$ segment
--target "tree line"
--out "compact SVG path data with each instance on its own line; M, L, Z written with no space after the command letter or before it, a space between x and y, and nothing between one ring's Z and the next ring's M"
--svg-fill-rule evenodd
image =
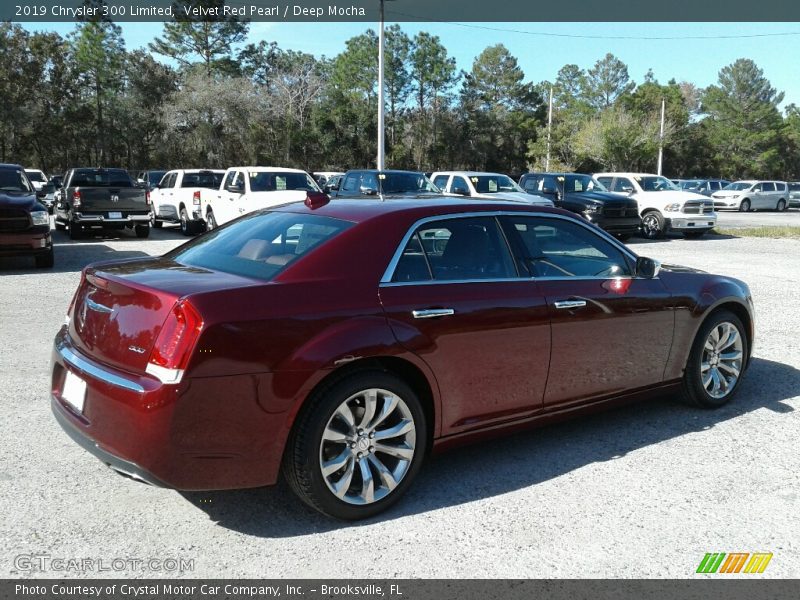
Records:
M127 50L119 25L105 21L80 22L69 35L28 31L12 23L0 23L0 159L56 173L77 165L120 166L131 169L252 164L331 170L375 166L377 131L377 35L371 29L349 40L341 53L331 58L280 48L273 42L246 43L249 24L234 20L210 22L186 20L167 23L146 50ZM721 69L716 83L702 90L688 81L660 83L651 71L637 84L622 61L609 53L588 69L566 64L552 81L528 82L516 59L502 44L486 47L467 71L460 71L437 36L424 32L409 37L398 24L386 31L386 166L426 171L444 168L488 170L513 174L544 168L549 145L551 170L655 170L659 139L661 101L665 100L664 173L673 177L711 176L800 178L800 109L792 103L781 111L782 97L752 60L742 58ZM548 102L552 90L553 116L548 145Z

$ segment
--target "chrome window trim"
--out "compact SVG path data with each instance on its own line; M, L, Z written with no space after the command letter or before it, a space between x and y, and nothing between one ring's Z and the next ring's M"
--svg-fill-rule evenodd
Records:
M630 249L604 230L574 218L559 214L541 213L522 211L486 211L484 212L471 212L455 213L425 217L416 221L405 234L390 261L379 283L381 287L391 287L407 285L419 285L486 282L531 281L540 281L564 279L569 280L575 280L598 279L603 280L615 278L588 276L573 277L569 276L559 277L524 277L520 276L511 278L450 280L433 280L417 282L392 282L392 278L404 250L410 239L420 227L433 222L463 218L487 217L496 219L500 217L511 216L519 216L550 219L558 219L579 225L593 234L598 235L611 244L635 264L637 257ZM509 247L512 257L516 260L513 250Z
M144 393L145 389L140 385L96 366L80 356L62 343L57 341L56 348L59 354L64 360L72 366L89 375L106 383L132 391L139 393Z

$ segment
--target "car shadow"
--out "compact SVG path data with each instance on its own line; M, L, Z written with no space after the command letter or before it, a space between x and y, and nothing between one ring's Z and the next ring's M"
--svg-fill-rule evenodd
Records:
M118 250L102 243L83 244L78 241L70 243L60 243L54 238L55 265L51 268L36 268L32 257L18 257L0 258L0 277L7 275L62 273L80 272L87 265L95 262L148 257L152 255L136 250Z
M208 517L222 527L253 536L272 538L298 537L349 527L358 527L471 502L507 493L553 479L592 463L615 460L641 448L691 433L711 429L720 423L760 409L787 414L795 409L782 401L800 396L800 371L786 364L755 358L736 398L729 404L717 410L705 410L688 406L673 395L629 405L602 413L501 438L488 443L480 443L430 457L406 495L395 507L377 517L356 523L341 522L328 518L305 506L291 491L283 480L273 487L222 492L181 492L184 498L206 513Z
M706 233L706 234L699 238L687 238L681 234L669 233L659 239L648 239L637 237L633 237L624 242L628 245L638 246L642 245L657 244L674 241L682 241L688 243L694 243L700 241L710 241L736 239L735 235L713 233Z

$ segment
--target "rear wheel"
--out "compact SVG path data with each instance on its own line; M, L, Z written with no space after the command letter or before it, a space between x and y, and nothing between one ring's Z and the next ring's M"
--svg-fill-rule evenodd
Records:
M163 225L163 221L157 219L154 211L153 210L150 214L150 225L155 228L161 228Z
M35 264L36 268L52 268L54 265L54 252L52 247L49 252L45 254L35 255Z
M69 224L69 235L70 239L74 240L78 239L82 236L83 230L82 226L79 224L72 221Z
M355 373L315 392L300 415L288 442L283 463L283 472L291 487L302 500L320 512L339 519L353 520L367 518L385 510L397 501L408 488L421 465L427 445L425 416L416 394L405 382L390 374L378 371Z
M185 207L181 207L180 212L180 228L182 235L188 236L193 235L197 230L196 226L193 222L189 220L188 214Z
M749 200L748 199L744 199L740 204L739 209L740 212L749 212L750 210L751 204Z
M652 211L645 214L642 218L642 235L647 239L658 239L664 236L665 230L665 222L663 216L656 211Z
M206 226L209 231L217 228L218 226L214 217L213 210L208 210L206 218Z
M698 406L706 408L717 408L729 402L738 389L748 354L748 349L744 326L739 318L730 311L721 310L710 315L700 328L694 342L684 373L684 390L687 397Z
M783 212L786 208L786 203L784 199L780 199L777 204L775 209L779 212Z
M137 238L148 238L150 234L150 226L147 224L143 225L137 225L134 227L135 233Z

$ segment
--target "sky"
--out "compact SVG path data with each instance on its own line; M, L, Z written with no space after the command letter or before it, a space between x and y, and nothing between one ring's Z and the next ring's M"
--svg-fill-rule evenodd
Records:
M449 23L400 23L410 37L422 30L438 35L451 56L456 57L458 69L469 70L475 57L487 46L503 43L516 58L529 81L554 80L559 69L572 62L585 70L610 51L627 64L631 78L639 84L651 68L657 80L663 84L673 78L705 87L716 82L719 70L739 58L749 58L755 61L777 90L785 92L784 106L790 103L800 104L800 79L798 72L800 57L800 23ZM331 57L344 50L346 40L378 24L360 23L259 23L251 23L249 41L277 41L278 47ZM161 24L153 23L120 23L129 50L144 47L162 32ZM56 31L66 36L73 28L72 23L24 23L27 29ZM623 39L636 37L677 39Z

